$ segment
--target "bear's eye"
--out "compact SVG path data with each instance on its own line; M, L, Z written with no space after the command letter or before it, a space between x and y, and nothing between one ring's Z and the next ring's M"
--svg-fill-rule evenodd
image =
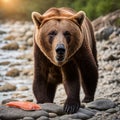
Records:
M63 33L68 43L70 42L71 34L69 31L66 31Z
M57 34L57 31L50 31L52 32L48 33L49 37L49 42L52 43L53 39Z

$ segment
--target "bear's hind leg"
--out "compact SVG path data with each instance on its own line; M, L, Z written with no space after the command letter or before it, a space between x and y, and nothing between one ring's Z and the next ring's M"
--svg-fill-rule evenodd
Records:
M64 111L67 113L71 113L69 114L77 112L80 106L79 94L80 90L79 74L77 65L72 61L71 61L67 63L62 67L63 78L63 82L67 96L67 99L64 105Z

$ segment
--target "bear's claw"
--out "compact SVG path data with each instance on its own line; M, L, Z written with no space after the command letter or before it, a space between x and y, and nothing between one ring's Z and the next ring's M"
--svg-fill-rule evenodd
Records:
M73 104L74 103L70 104L65 104L64 107L64 111L69 114L70 114L74 113L78 111L80 107L80 106L79 102L77 105L77 103Z

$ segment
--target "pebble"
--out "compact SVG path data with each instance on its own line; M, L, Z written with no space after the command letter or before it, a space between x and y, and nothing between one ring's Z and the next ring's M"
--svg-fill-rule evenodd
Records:
M13 43L9 43L3 46L2 49L5 50L18 50L19 48L19 47L18 43L14 42Z
M114 70L113 69L113 66L109 64L105 66L105 70L110 71Z
M33 38L29 38L27 41L27 45L32 46L33 44Z
M115 56L111 54L107 56L105 56L104 60L106 61L110 61L117 60L120 58L116 56Z
M23 120L36 120L32 117L24 117Z
M15 91L16 90L16 86L7 82L3 85L1 86L0 87L0 92L2 92Z
M20 72L18 69L14 68L10 70L6 73L6 76L14 77L19 76Z
M8 40L13 40L17 37L15 36L10 34L8 35L3 39Z
M56 117L58 115L55 113L49 113L49 117L52 118Z
M115 103L108 99L104 99L100 98L102 99L98 99L94 101L87 104L87 107L99 110L106 110L112 108L116 107L115 106Z
M0 65L7 65L11 63L8 61L2 61L4 62L0 62Z
M21 86L21 87L16 90L22 91L26 91L30 89L26 86Z

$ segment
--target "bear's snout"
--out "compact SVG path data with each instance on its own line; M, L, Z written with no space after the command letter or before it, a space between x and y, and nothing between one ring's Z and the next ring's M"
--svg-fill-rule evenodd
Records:
M56 49L56 60L59 61L63 61L64 59L66 50L64 44L57 44L55 51Z

